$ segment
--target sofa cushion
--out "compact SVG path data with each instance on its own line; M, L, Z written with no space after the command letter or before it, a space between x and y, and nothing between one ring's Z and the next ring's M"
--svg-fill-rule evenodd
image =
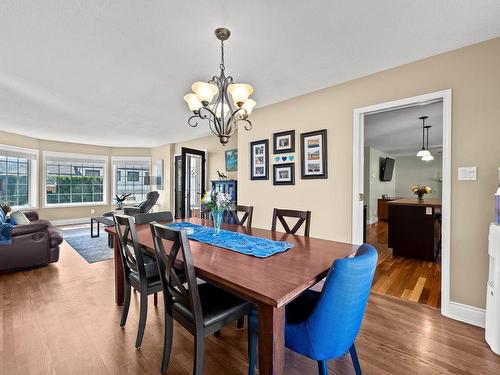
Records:
M23 212L19 211L14 211L10 213L10 220L11 224L16 225L25 224L29 224L30 222L29 220Z

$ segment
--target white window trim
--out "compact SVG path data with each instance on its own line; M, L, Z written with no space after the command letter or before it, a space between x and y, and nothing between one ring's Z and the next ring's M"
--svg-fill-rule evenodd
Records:
M81 154L47 151L43 151L42 176L43 174L43 208L56 208L73 207L96 206L102 206L109 205L108 198L108 168L109 156L104 155ZM47 203L46 184L46 158L49 156L55 156L69 158L86 158L104 162L103 194L103 202L93 202L71 203L55 203L49 204Z
M12 206L13 209L38 209L38 191L39 181L38 177L39 161L39 151L35 149L24 148L15 146L0 144L0 150L18 152L29 153L34 155L34 160L30 160L30 168L28 200L28 205L18 206Z
M112 156L111 159L111 194L112 200L113 200L116 194L116 167L114 163L114 161L126 160L147 162L149 163L150 171L150 181L152 181L152 157L144 157L130 156L132 157L124 156ZM116 202L112 202L112 204L114 203Z

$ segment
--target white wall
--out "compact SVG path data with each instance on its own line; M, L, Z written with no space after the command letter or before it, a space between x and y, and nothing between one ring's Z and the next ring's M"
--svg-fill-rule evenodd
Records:
M368 223L375 223L378 219L378 199L382 197L384 194L390 197L395 196L396 192L396 186L397 172L395 169L391 181L380 181L380 167L381 159L393 156L371 147L365 147L365 178L364 182L365 186L365 201L367 205L368 215Z
M396 176L395 195L399 197L416 197L410 190L412 186L417 184L430 186L432 190L431 198L441 198L442 194L442 155L434 155L434 161L425 162L413 155L411 156L402 156L396 158L395 168Z

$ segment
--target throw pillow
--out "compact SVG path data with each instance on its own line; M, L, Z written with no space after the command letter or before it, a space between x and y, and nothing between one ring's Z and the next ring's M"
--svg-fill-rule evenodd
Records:
M10 213L10 218L11 224L16 225L25 224L29 224L30 222L23 212L19 211L14 211Z

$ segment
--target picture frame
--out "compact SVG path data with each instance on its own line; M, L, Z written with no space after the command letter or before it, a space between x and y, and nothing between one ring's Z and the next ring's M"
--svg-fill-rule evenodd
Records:
M301 179L326 179L328 176L328 169L327 136L327 132L326 128L321 130L304 133L300 134L301 150Z
M295 163L284 163L280 164L273 164L273 185L295 185Z
M236 172L238 169L238 149L233 149L229 150L225 150L225 168L227 172Z
M286 131L275 133L273 135L273 153L275 154L288 153L295 152L295 130L289 130L291 131Z
M269 180L269 140L265 139L265 140L254 141L250 143L250 163L251 161L250 170L250 176L251 180Z

